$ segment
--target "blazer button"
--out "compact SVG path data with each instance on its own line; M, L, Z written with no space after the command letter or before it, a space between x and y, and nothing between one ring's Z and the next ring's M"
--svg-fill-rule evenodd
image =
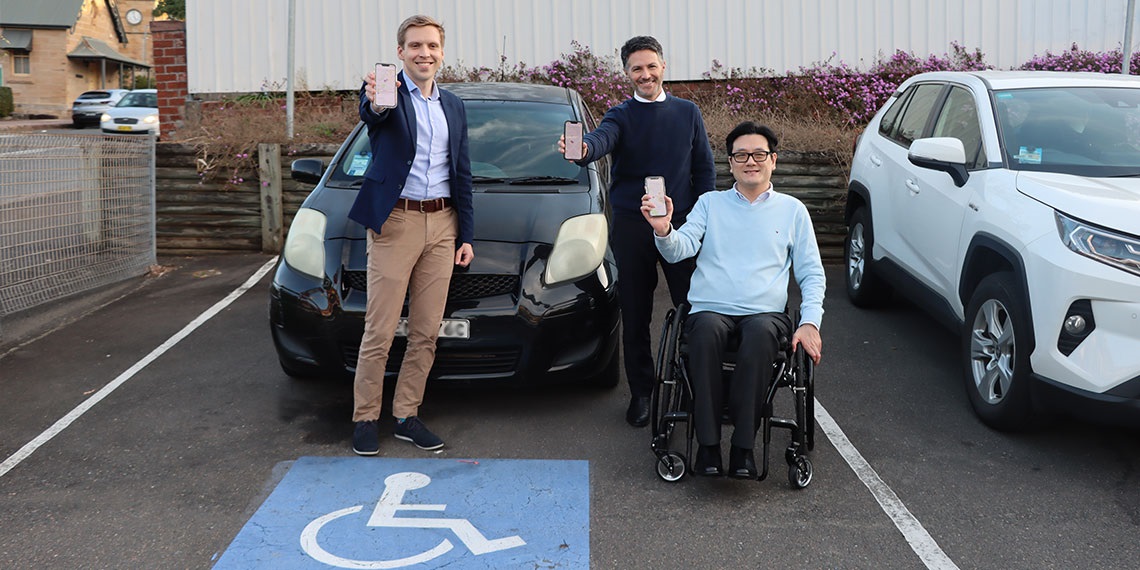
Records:
M398 184L400 185L397 185L397 189L402 189L402 184Z
M409 165L409 166L413 164L413 162L411 161L407 161L407 165Z

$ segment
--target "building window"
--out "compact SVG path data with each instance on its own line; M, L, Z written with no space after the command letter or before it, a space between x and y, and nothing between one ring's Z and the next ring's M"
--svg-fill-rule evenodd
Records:
M13 72L18 75L25 75L30 74L30 54L26 52L22 53L13 53L13 65L14 69Z

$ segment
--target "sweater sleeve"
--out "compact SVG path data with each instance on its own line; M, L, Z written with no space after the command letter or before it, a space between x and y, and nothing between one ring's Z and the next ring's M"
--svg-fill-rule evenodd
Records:
M826 283L826 279L812 222L805 206L800 202L795 215L795 238L792 255L793 270L801 293L800 324L811 323L820 328L824 311L823 305Z
M617 118L619 106L607 111L596 129L584 135L583 139L587 146L587 152L583 159L575 162L580 165L584 166L599 159L613 151L621 136L621 126Z
M692 144L691 168L692 176L692 186L694 194L698 196L708 191L715 190L716 180L715 164L703 117L698 107L694 104L695 121Z
M682 226L672 231L664 237L654 235L657 249L670 264L695 256L699 250L707 227L708 215L708 201L702 198L698 200Z

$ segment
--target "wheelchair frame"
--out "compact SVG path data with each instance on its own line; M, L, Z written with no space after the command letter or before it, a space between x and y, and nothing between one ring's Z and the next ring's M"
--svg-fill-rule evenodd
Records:
M651 400L652 450L656 456L657 473L664 481L677 482L690 470L695 433L691 382L684 362L687 357L683 352L683 325L688 313L688 304L683 304L667 312L663 326L656 363L656 379ZM814 364L801 347L792 352L789 339L783 337L779 354L773 365L773 380L769 385L759 427L763 433L762 466L756 480L765 481L769 472L769 452L772 428L788 429L791 433L791 440L785 451L789 484L796 489L806 488L812 480L812 464L806 453L814 449L815 437L814 402ZM782 387L791 387L796 418L792 419L773 416L773 405L777 391ZM722 373L731 374L734 369L734 352L722 364ZM672 448L672 442L684 437L684 452ZM793 326L798 318L792 318Z

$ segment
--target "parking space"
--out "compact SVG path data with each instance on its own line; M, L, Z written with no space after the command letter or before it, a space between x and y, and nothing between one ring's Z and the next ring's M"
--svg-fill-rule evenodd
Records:
M330 568L352 560L383 568L420 555L419 567L546 568L733 567L960 567L964 568L1127 567L1135 558L1140 499L1136 477L1140 445L1134 431L1063 421L1030 435L998 434L975 420L962 392L955 337L905 303L874 312L856 310L843 299L840 268L830 268L823 365L817 372L817 399L867 465L852 470L847 451L820 433L814 453L815 478L807 490L792 491L783 475L782 445L774 447L772 477L760 483L686 478L675 485L658 480L645 431L624 424L627 391L573 386L524 389L474 385L430 385L422 414L449 445L435 454L391 438L391 426L383 424L380 458L357 458L349 450L351 391L349 382L292 380L281 372L269 337L267 276L210 317L199 319L269 262L267 255L161 259L176 270L146 282L121 299L0 358L0 461L8 460L110 384L120 384L0 476L0 567L219 567ZM871 469L881 487L867 483Z

